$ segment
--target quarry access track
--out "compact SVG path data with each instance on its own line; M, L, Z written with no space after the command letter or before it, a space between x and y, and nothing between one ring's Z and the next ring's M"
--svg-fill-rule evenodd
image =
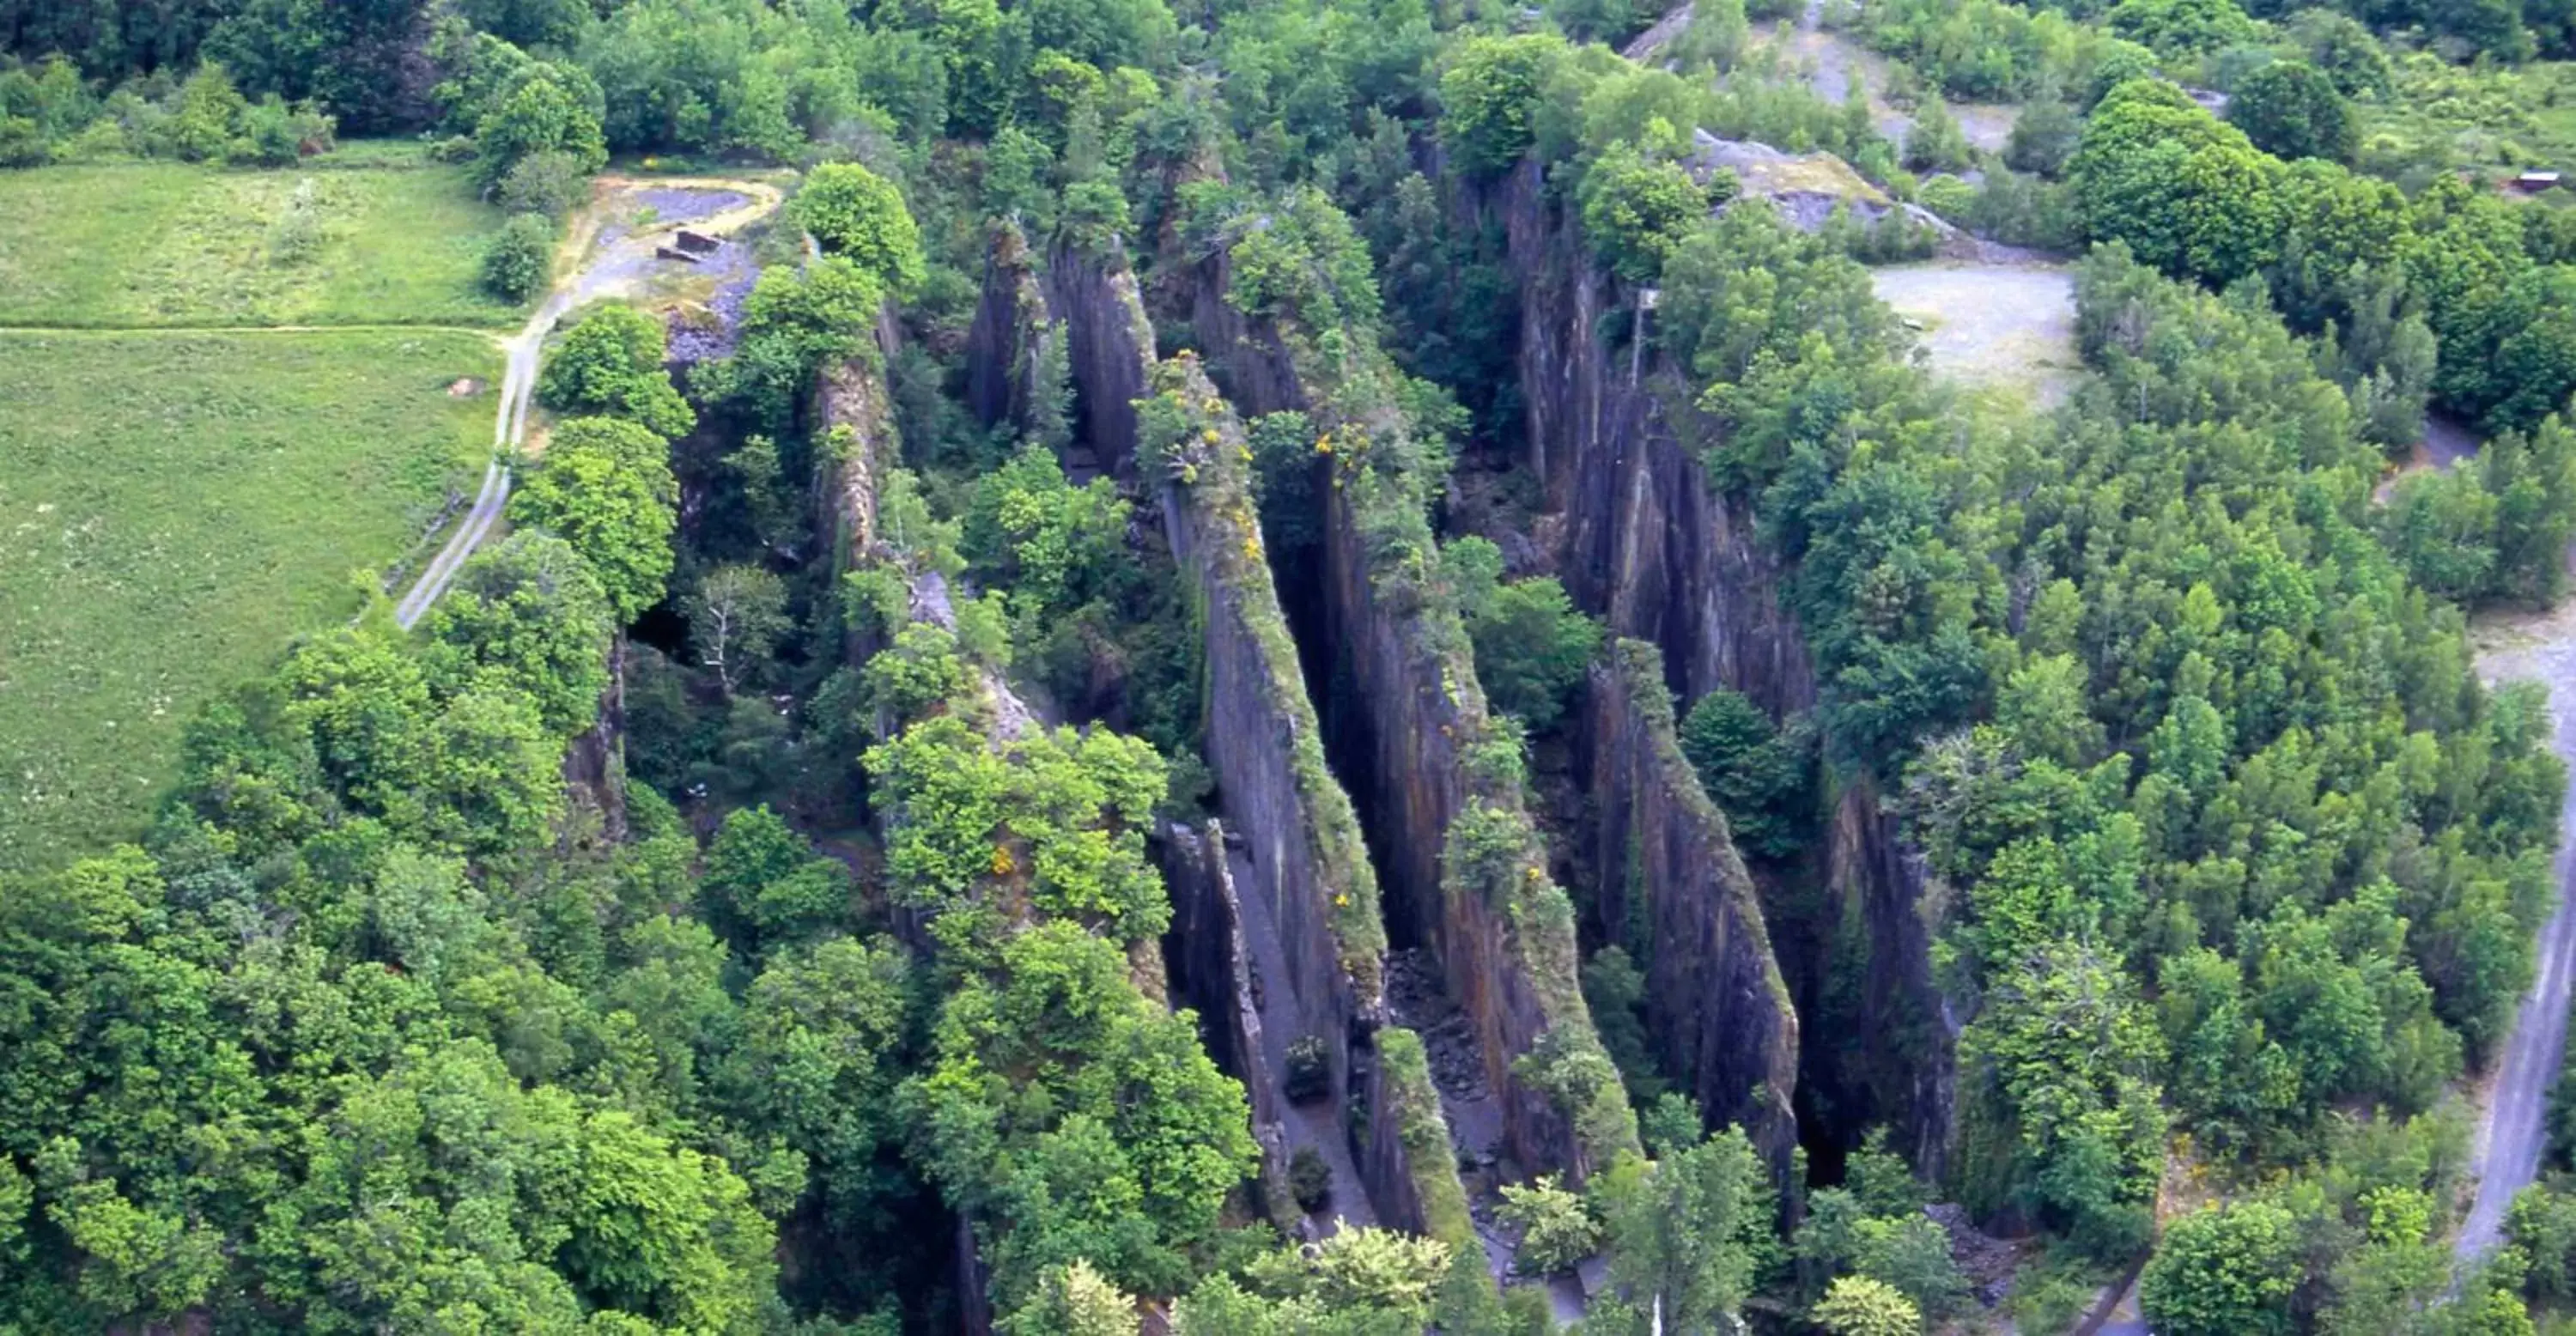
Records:
M2555 861L2558 899L2537 941L2534 979L2500 1055L2474 1157L2478 1185L2475 1200L2456 1240L2456 1258L2464 1269L2482 1257L2500 1240L2503 1219L2514 1195L2535 1180L2546 1143L2548 1093L2558 1074L2567 1033L2571 986L2576 983L2576 847L2576 787L2571 787L2561 809L2561 844ZM2492 647L2482 646L2479 668L2488 680L2527 679L2543 682L2551 692L2552 746L2561 759L2576 767L2576 604L2547 617L2507 629Z
M556 285L519 333L502 341L507 361L496 409L494 452L472 507L396 607L395 623L407 631L421 620L497 523L509 499L513 474L511 458L525 443L528 416L544 341L564 315L582 304L635 291L665 263L655 255L664 236L680 226L721 239L769 215L784 198L776 186L763 182L717 178L636 178L605 176L596 179L594 203L583 211L559 255L597 252ZM743 196L743 201L701 218L681 218L607 234L603 230L607 204L627 189L719 193Z

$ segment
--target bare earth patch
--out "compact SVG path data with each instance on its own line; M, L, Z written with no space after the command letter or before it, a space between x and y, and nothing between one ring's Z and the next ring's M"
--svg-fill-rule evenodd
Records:
M1948 261L1873 270L1875 291L1890 307L1917 326L1932 369L1967 385L2018 392L2040 408L2053 407L2069 394L2080 366L2074 339L2073 274L2065 265L1981 264Z

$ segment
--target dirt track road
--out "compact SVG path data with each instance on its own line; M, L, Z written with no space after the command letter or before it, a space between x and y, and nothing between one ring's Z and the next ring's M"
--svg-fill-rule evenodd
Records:
M2539 939L2533 986L2522 1002L2512 1033L2502 1053L2476 1155L2478 1195L2457 1239L2457 1257L2464 1263L2480 1258L2499 1241L2504 1213L2514 1195L2535 1179L2546 1138L2547 1095L2557 1076L2567 1031L2571 984L2576 981L2576 905L2569 892L2576 879L2576 843L2567 837L2576 827L2576 786L2561 813L2562 836L2557 865L2560 898ZM2576 619L2564 613L2532 627L2523 641L2482 655L2481 672L2492 680L2523 678L2539 680L2551 689L2554 720L2553 746L2562 759L2576 767Z
M707 235L726 236L768 215L782 200L780 189L768 183L725 179L601 177L602 194L577 225L565 248L577 254L593 250L593 240L606 235L589 260L562 280L516 336L504 341L507 361L496 410L494 453L473 506L395 609L396 624L407 631L418 623L497 523L508 501L513 474L508 459L524 441L542 347L553 326L569 311L589 302L638 290L657 272L656 248L670 229L683 224ZM643 189L659 200L694 192L732 199L705 216L685 215L608 235L601 229L611 206L629 189Z

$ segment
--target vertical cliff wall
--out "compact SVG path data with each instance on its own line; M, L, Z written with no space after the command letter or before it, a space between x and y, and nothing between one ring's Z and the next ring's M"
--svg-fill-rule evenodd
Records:
M817 377L810 414L820 430L814 454L813 502L818 533L828 535L828 557L834 578L864 564L901 559L882 542L877 525L877 486L898 460L891 399L879 358L862 356L827 365ZM973 1222L961 1214L954 1216L953 1283L960 1308L960 1329L967 1336L991 1336L993 1318L986 1292L989 1273L978 1252ZM914 953L932 949L925 926L913 913L896 914L895 932ZM859 664L876 648L863 628L844 628L842 652L849 663ZM933 616L941 601L915 590L916 615Z
M1063 337L1053 324L1040 282L1038 262L1016 224L998 224L990 245L981 296L970 327L966 374L966 403L980 425L988 428L1005 421L1025 427L1035 416L1038 396L1053 389L1045 383L1052 342Z
M1384 998L1384 931L1377 884L1349 798L1326 764L1321 731L1266 559L1252 499L1243 424L1193 358L1154 362L1155 339L1123 255L1060 244L1049 253L1043 285L1051 313L1065 331L1077 405L1076 435L1111 471L1149 483L1201 637L1203 749L1215 775L1224 834L1199 856L1216 859L1221 873L1174 881L1176 925L1230 923L1247 967L1239 971L1210 957L1206 942L1175 938L1184 994L1208 1016L1249 1010L1262 1024L1258 1045L1243 1037L1235 1071L1254 1091L1256 1117L1282 1126L1284 1149L1314 1148L1342 1179L1331 1214L1429 1232L1423 1203L1463 1197L1443 1130L1438 1155L1408 1153L1395 1120L1415 1106L1385 1086L1390 1068L1378 1051L1413 1038L1388 1023ZM1320 1039L1328 1065L1328 1095L1310 1106L1291 1105L1283 1095L1288 1044ZM1365 1110L1356 1136L1346 1112Z
M1274 1221L1292 1221L1298 1212L1287 1196L1286 1171L1293 1148L1287 1128L1292 1107L1284 1096L1286 1040L1264 1021L1263 1008L1267 998L1229 853L1229 835L1219 822L1209 821L1199 828L1168 821L1154 835L1152 845L1175 911L1164 947L1181 1000L1199 1011L1204 1046L1218 1066L1242 1082L1248 1095L1255 1139L1262 1150L1262 1197ZM1356 1170L1337 1176L1344 1191L1358 1187ZM1344 1204L1366 1214L1368 1202ZM1346 1147L1340 1160L1351 1160Z
M1585 863L1597 878L1592 910L1601 939L1623 945L1644 972L1646 1021L1660 1064L1714 1121L1739 1125L1783 1176L1798 1136L1791 1106L1798 1062L1799 1020L1778 967L1755 886L1733 844L1727 826L1680 750L1659 657L1649 643L1621 639L1591 668L1576 754L1577 778L1594 811Z
M1923 915L1925 873L1920 855L1904 843L1895 817L1885 811L1874 784L1865 777L1844 789L1834 808L1824 864L1829 903L1839 917L1848 960L1856 962L1857 979L1837 979L1854 994L1842 1000L1864 1020L1832 1036L1849 1058L1840 1067L1860 1085L1877 1120L1887 1123L1919 1172L1936 1180L1946 1177L1956 1142L1956 1040L1963 1021L1933 979L1931 952L1935 928Z
M1811 707L1816 695L1810 657L1794 617L1779 604L1780 573L1741 502L1717 494L1673 418L1693 401L1687 372L1653 356L1631 294L1627 347L1613 351L1598 337L1603 317L1623 305L1613 279L1594 264L1573 218L1543 194L1536 163L1523 163L1495 192L1522 301L1518 367L1525 408L1530 467L1543 484L1547 507L1563 516L1559 576L1580 606L1605 618L1616 633L1650 641L1661 651L1670 684L1688 700L1721 686L1742 692L1776 715Z
M1052 247L1041 283L1050 309L1067 324L1069 364L1074 391L1074 435L1089 447L1102 469L1123 482L1139 481L1137 400L1146 396L1156 352L1154 332L1139 296L1137 282L1123 255L1094 253L1065 240ZM1148 486L1161 481L1145 477Z
M605 651L609 679L602 692L596 723L569 743L560 769L569 791L580 806L598 814L600 836L613 844L626 839L625 766L624 733L625 722L624 671L628 641L624 630L618 631Z
M1344 773L1357 774L1390 908L1404 935L1428 945L1476 1040L1486 1086L1502 1096L1504 1137L1512 1156L1531 1172L1561 1167L1578 1179L1635 1144L1634 1117L1617 1082L1596 1079L1607 1065L1582 997L1571 902L1547 875L1548 858L1527 812L1520 756L1489 716L1453 595L1436 580L1437 546L1427 519L1433 479L1413 474L1408 422L1393 393L1393 369L1365 332L1333 331L1329 358L1306 333L1273 321L1248 319L1225 298L1229 277L1222 253L1197 268L1188 298L1193 328L1222 368L1222 382L1249 413L1306 410L1316 428L1321 517L1321 628L1349 702L1332 722Z
M1783 571L1755 531L1748 502L1713 489L1694 442L1693 376L1657 354L1643 294L1623 290L1593 261L1574 215L1543 189L1538 164L1526 162L1480 198L1461 199L1461 208L1499 210L1522 305L1518 369L1526 407L1529 461L1560 521L1559 574L1579 605L1605 619L1614 634L1651 642L1662 654L1666 682L1688 702L1720 687L1742 692L1776 717L1817 703L1813 662L1794 616L1782 604ZM1930 968L1931 932L1916 912L1922 884L1872 786L1855 782L1840 792L1821 851L1782 878L1821 884L1827 893L1818 922L1798 925L1819 944L1804 957L1785 960L1807 1019L1807 1079L1830 1089L1840 1112L1860 1121L1889 1123L1927 1177L1944 1174L1955 1132L1951 1032ZM1624 321L1630 336L1614 349L1600 335ZM1856 972L1866 983L1841 989L1838 975Z
M876 493L879 481L898 459L892 401L881 370L869 359L855 358L825 367L817 381L813 419L822 429L814 445L814 510L817 532L825 537L829 569L836 579L863 561L878 543ZM865 642L864 628L843 628L843 659L856 666L875 648Z

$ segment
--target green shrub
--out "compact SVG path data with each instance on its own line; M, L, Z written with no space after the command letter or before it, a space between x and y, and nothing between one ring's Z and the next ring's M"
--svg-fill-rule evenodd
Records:
M1515 36L1471 39L1462 49L1456 63L1442 76L1440 136L1458 170L1469 176L1493 177L1507 171L1530 146L1534 139L1533 116L1549 73L1563 48L1561 40L1536 33Z
M1600 1249L1603 1231L1581 1196L1560 1186L1554 1175L1543 1175L1527 1185L1505 1185L1500 1189L1505 1200L1498 1212L1505 1221L1518 1226L1524 1231L1515 1266L1526 1275L1551 1275L1565 1272Z
M1918 186L1917 199L1921 205L1946 220L1965 226L1969 220L1977 195L1976 189L1960 178L1946 173L1929 177Z
M1287 1050L1285 1071L1283 1075L1283 1091L1292 1104L1309 1103L1329 1095L1330 1073L1326 1043L1320 1036L1306 1035L1292 1041Z
M1328 1208L1331 1203L1331 1171L1325 1159L1312 1147L1298 1149L1292 1157L1288 1172L1290 1194L1301 1211L1311 1215Z
M1649 158L1625 143L1613 145L1586 171L1581 188L1582 220L1586 236L1598 257L1622 278L1650 285L1659 277L1666 256L1710 209L1710 196L1676 163Z
M529 154L508 168L497 187L496 202L511 214L532 213L559 220L569 214L588 192L587 175L574 155L556 149Z
M2238 85L2227 107L2227 120L2242 129L2255 146L2283 158L2313 157L2348 163L2358 150L2359 126L2352 108L2328 75L2304 61L2276 61L2246 76Z
M901 296L917 289L925 277L925 268L918 228L895 185L863 166L853 163L826 163L813 169L789 206L790 216L828 253L847 256L886 290Z
M550 283L555 226L541 214L525 213L512 216L487 244L480 272L484 289L505 300L524 303L545 289Z

